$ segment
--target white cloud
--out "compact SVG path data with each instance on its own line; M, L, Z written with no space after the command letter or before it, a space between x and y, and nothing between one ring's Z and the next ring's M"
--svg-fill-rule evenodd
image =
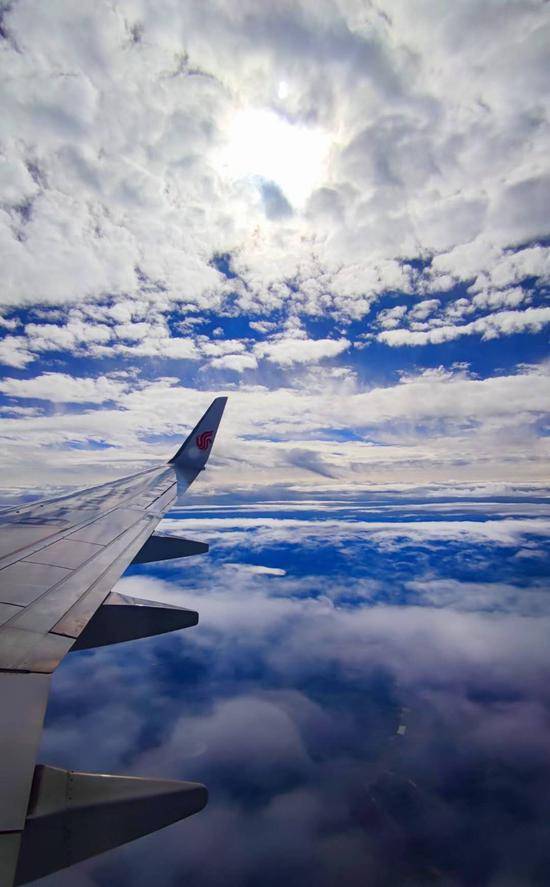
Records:
M441 805L441 786L469 772L479 785L479 771L495 753L508 782L499 781L493 814L498 817L507 785L525 809L545 815L538 785L517 794L524 773L522 762L544 761L548 743L547 612L529 613L537 588L482 582L459 583L436 571L441 562L433 557L434 574L407 590L415 603L403 604L391 552L377 581L349 575L345 562L332 572L329 587L319 596L319 574L272 577L223 563L240 540L232 535L240 515L227 522L228 545L211 558L175 569L163 579L138 574L121 581L119 591L200 610L201 620L198 629L68 658L55 675L53 694L64 701L61 713L49 719L44 745L46 759L70 767L200 779L212 789L208 810L178 828L160 831L155 850L148 840L91 866L112 884L124 880L143 887L151 881L151 855L162 859L163 870L176 882L185 877L217 885L231 871L239 881L260 879L268 861L277 865L283 847L293 873L303 859L316 885L331 887L341 877L343 853L349 884L363 884L366 872L388 872L388 846L403 849L403 832L408 840L422 806L420 831L446 835L459 810L465 828L471 827L471 810L462 798ZM400 813L383 834L382 868L374 855L380 843L378 831L371 840L357 823L355 800L371 787L379 810L410 780L417 784L406 830ZM338 552L337 565L347 543L361 546L365 520L355 536L352 522L314 526L315 539L308 538L308 520L301 535L292 522L277 537L264 535L264 547L273 557L273 542L317 544L324 553ZM479 537L448 534L461 558L479 555ZM506 809L504 820L497 819L496 834L516 840L517 826ZM159 668L159 662L175 663L180 656L188 665L185 687L172 668ZM432 529L438 517L431 513L421 526L447 550L445 536ZM529 816L528 829L519 837L519 859L524 860L524 838L530 839L533 816ZM504 605L495 612L484 612L484 605L499 598ZM481 502L479 519L458 522L483 526L486 513ZM404 720L408 727L406 737L395 738L395 728ZM503 545L516 545L526 537L504 535ZM245 537L255 547L261 523ZM449 870L456 880L456 854L452 848ZM485 568L497 562L500 550L493 550ZM512 856L512 882L517 879L516 856ZM212 831L221 836L212 855ZM415 522L399 519L397 532ZM249 806L250 792L262 802ZM182 869L183 831L187 848ZM496 878L504 873L499 857Z
M201 357L193 339L189 337L167 337L148 338L134 345L117 344L106 348L96 349L96 353L101 356L122 355L130 358L149 357L158 357L166 359L178 359L197 360Z
M305 364L316 363L324 359L337 356L348 349L352 343L347 339L321 339L317 340L289 337L260 343L255 346L255 353L258 357L283 366L290 366L294 364Z
M5 405L0 408L3 415L8 416L38 416L42 414L42 409L35 407L26 407L10 405Z
M426 320L427 317L438 309L441 303L439 299L430 299L428 300L423 300L419 302L410 309L409 314L410 317L417 321L421 321Z
M23 337L15 336L7 336L0 341L0 364L8 365L12 367L21 368L32 362L36 357L29 351L27 342Z
M508 307L515 308L525 302L530 301L530 293L519 287L515 287L507 290L489 291L484 291L476 294L472 300L472 305L477 309L484 309L491 308L491 309Z
M29 398L47 400L56 403L103 403L110 400L117 401L129 390L129 383L104 376L89 378L79 378L63 373L48 372L30 379L6 378L0 381L0 391L5 395L18 398Z
M203 354L210 357L217 358L229 354L236 354L241 353L246 350L247 346L246 341L231 339L222 339L218 341L211 341L206 337L199 337L197 344L199 345Z
M546 247L529 247L514 261L505 248L547 235L545 194L548 188L545 29L548 17L544 4L522 3L483 7L470 0L439 14L431 1L414 10L399 0L385 18L376 8L348 2L271 8L221 1L206 12L201 4L125 0L123 14L85 2L76 8L27 0L4 12L11 41L4 41L5 93L0 133L1 245L6 274L2 300L8 304L81 301L104 295L127 299L147 291L154 298L214 309L230 298L242 311L278 309L292 302L307 313L364 316L372 299L385 290L410 292L412 280L447 289L451 280L483 275L494 289L519 282L516 277L547 273ZM272 120L273 142L260 158L240 152L240 175L218 162L233 142L238 120ZM298 175L288 150L302 134L323 144L323 160ZM289 213L270 214L254 177L259 174L294 206ZM422 275L404 267L402 259L436 252L432 271ZM213 255L230 254L236 278L229 280L210 264ZM128 22L135 22L141 38L132 40Z
M278 568L268 567L261 565L246 564L227 562L224 566L227 568L231 568L236 570L240 573L247 573L257 575L263 575L282 576L286 575L286 570Z
M259 775L268 765L290 768L302 767L307 761L306 749L299 731L291 718L276 701L250 695L242 695L220 702L209 714L178 722L170 740L170 747L164 749L168 762L179 759L203 754L206 749L214 767L237 767L245 754L248 768ZM145 754L137 766L149 769L154 765L159 766L158 753L155 749L150 755Z
M475 334L479 335L486 340L521 332L537 332L550 322L550 308L546 307L528 308L522 311L501 311L494 314L479 318L461 326L439 326L427 331L419 331L403 329L396 329L382 332L378 334L378 339L391 346L435 344L453 340L465 336Z
M436 578L425 577L407 582L407 588L415 593L411 603L462 611L496 613L509 612L523 615L548 617L550 613L550 601L542 584L534 584L528 588L499 582L465 582L452 578ZM525 551L529 555L529 548Z
M34 351L44 352L54 350L70 352L74 351L81 347L88 347L109 342L113 335L110 327L104 324L85 322L79 317L70 317L67 323L63 325L48 323L44 324L28 323L25 328L26 344Z
M505 253L494 262L489 264L488 268L481 267L478 272L476 280L471 288L475 291L480 289L485 285L501 288L522 282L526 278L533 276L539 278L542 283L550 281L550 247L535 246L530 248Z
M261 333L266 333L274 331L278 325L276 323L267 321L250 321L249 326L254 330Z
M376 319L377 324L384 329L391 329L398 327L404 316L407 312L407 305L400 305L392 308L385 309L379 312Z
M336 519L326 516L319 520L298 518L260 517L249 518L238 514L238 517L201 518L199 524L204 537L215 541L216 546L229 549L243 544L250 552L291 540L296 545L298 538L302 547L315 548L328 533L332 543L363 540L368 544L387 552L397 551L406 545L417 546L453 542L471 545L481 544L499 547L519 546L531 536L550 537L550 521L546 518L515 518L477 521L465 520L412 521L408 522L396 521L391 522ZM162 529L189 533L197 530L197 518L168 519L162 522Z
M0 327L11 331L16 329L20 325L20 321L16 318L7 318L0 315Z
M231 354L212 359L207 366L217 369L223 369L241 373L249 369L254 370L257 366L257 360L254 354Z
M114 326L113 331L117 338L138 342L142 341L151 336L155 338L167 337L168 334L164 328L159 326L155 329L152 324L144 321L139 322L127 322L118 324Z
M91 322L86 318L78 316L73 312L65 325L28 323L25 328L25 336L18 339L25 347L35 352L63 351L70 354L83 355L94 358L121 356L129 358L152 357L159 357L167 359L187 359L196 360L200 358L200 353L193 338L172 336L165 323L152 320L133 323L116 324L112 326L102 323ZM102 314L99 307L97 313Z

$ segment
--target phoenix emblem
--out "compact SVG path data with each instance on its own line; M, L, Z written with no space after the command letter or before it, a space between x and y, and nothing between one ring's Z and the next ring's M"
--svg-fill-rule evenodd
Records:
M210 446L212 442L213 436L213 431L209 430L201 433L197 435L196 439L196 443L197 447L201 450L207 450Z

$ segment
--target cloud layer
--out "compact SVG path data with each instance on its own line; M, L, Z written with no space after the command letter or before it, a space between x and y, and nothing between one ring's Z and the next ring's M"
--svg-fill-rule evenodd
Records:
M344 865L348 884L420 882L436 867L444 883L530 883L548 858L542 834L546 803L541 787L548 785L548 692L546 642L550 611L541 579L547 566L548 520L533 503L528 517L509 506L439 504L435 508L424 502L403 510L357 506L353 521L343 505L304 509L280 504L269 519L232 508L217 520L198 513L169 527L211 542L211 554L204 559L135 571L121 582L119 590L199 609L200 626L185 633L70 657L56 675L43 754L54 763L205 780L210 790L210 804L201 816L58 877L58 884L101 883L146 884L154 859L162 859L162 878L168 884L184 878L204 887L225 883L277 884L283 874L290 885L303 883L304 874L328 887Z

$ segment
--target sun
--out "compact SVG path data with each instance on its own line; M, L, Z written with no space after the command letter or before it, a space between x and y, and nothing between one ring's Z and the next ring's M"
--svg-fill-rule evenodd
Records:
M253 180L258 179L276 183L294 208L301 208L313 190L321 184L326 176L330 138L321 129L293 123L271 110L249 108L237 112L231 120L228 129L226 146L222 153L221 163L225 173L233 179Z

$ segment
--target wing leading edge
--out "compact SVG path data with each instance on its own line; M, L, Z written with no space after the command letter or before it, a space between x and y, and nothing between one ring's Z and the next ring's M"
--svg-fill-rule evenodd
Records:
M130 564L191 555L208 549L203 543L154 535L154 529L167 511L206 466L227 399L217 397L174 457L164 465L77 493L0 512L0 868L0 887L27 882L168 824L202 809L207 799L205 787L192 783L178 783L56 771L35 765L52 672L71 649L84 649L165 632L196 624L198 613L110 593L112 587ZM127 829L105 829L105 817L119 805L133 821ZM82 785L81 802L74 804L74 794L60 787Z

